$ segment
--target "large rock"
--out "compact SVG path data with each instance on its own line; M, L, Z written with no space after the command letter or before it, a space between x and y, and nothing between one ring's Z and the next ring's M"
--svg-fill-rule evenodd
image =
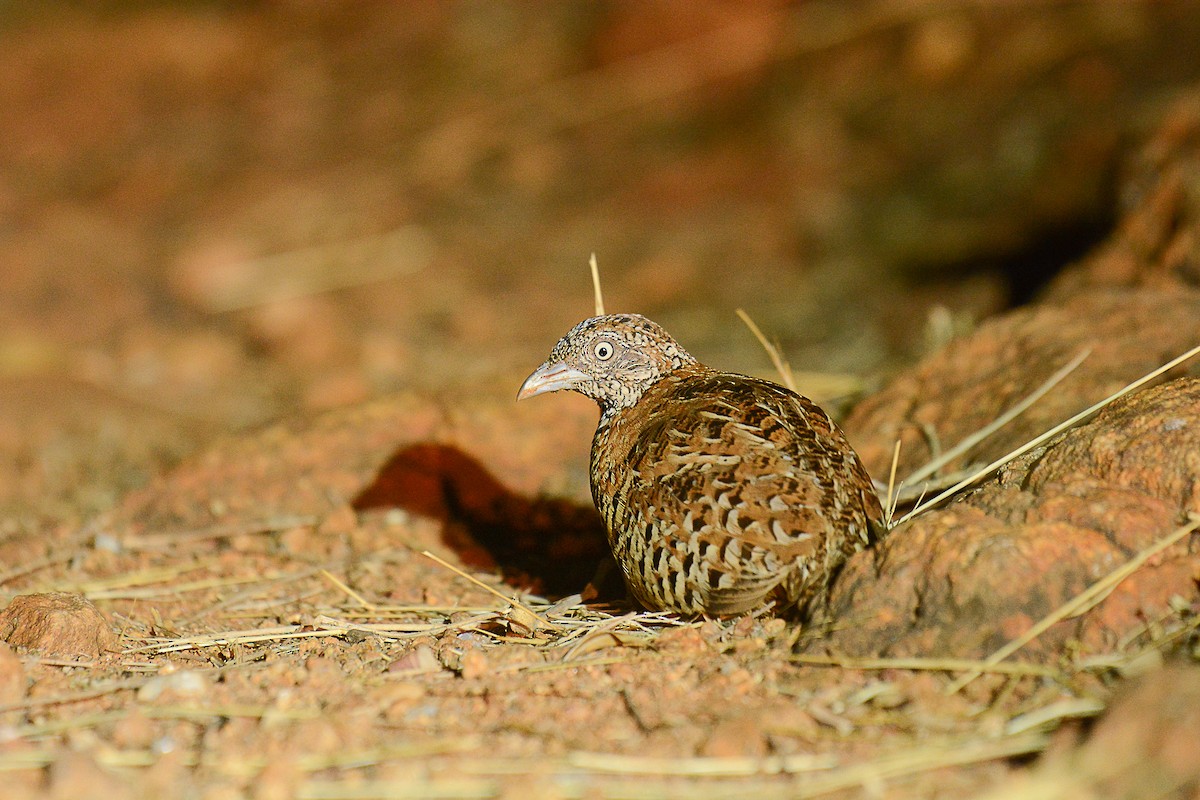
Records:
M892 531L877 552L861 552L851 559L834 587L831 606L840 625L826 641L835 650L857 655L946 655L974 657L986 656L1143 549L1178 527L1189 513L1200 513L1200 379L1182 379L1123 398L1092 419L1011 463L981 487ZM1173 595L1196 602L1200 557L1185 540L1143 566L1088 613L1057 623L1025 649L1053 655L1072 639L1088 653L1108 650L1143 621L1168 616Z
M985 323L970 336L956 341L895 378L885 389L860 403L843 425L871 474L878 478L887 476L896 440L902 441L897 477L902 478L937 454L984 427L1030 395L1064 365L1085 350L1090 353L1079 367L1016 419L948 465L950 469L969 463L990 462L1200 343L1200 291L1184 288L1096 288L1058 302L1029 307ZM1200 373L1199 357L1159 380Z
M456 558L471 569L498 570L516 585L558 596L581 591L608 550L602 526L588 493L587 457L597 414L594 403L580 397L555 398L555 402L516 404L512 397L436 398L406 392L365 405L279 423L252 434L222 440L126 498L110 519L114 547L211 546L233 539L237 547L278 547L297 557L324 558L391 549L403 544L401 559L413 569L395 565L389 575L408 602L437 583L449 586L461 580L453 574L411 554L431 549ZM281 532L278 545L236 541L272 531Z

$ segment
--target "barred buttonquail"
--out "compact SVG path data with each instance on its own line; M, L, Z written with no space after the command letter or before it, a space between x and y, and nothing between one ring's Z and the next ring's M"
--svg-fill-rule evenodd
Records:
M715 370L700 364L657 324L638 314L596 316L580 323L557 343L548 360L528 377L518 393L518 400L568 388L594 399L602 410L592 447L590 469L592 495L607 527L609 543L631 593L644 607L690 615L727 616L752 610L771 600L805 611L824 596L834 572L850 554L868 545L883 513L872 482L851 446L827 413L809 400L768 381Z

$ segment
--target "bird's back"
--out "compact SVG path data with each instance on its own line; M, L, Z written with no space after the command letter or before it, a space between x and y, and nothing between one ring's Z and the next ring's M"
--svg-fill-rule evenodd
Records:
M871 480L837 425L814 403L768 381L716 371L698 364L674 371L651 386L634 406L623 409L598 428L593 444L591 464L593 498L605 521L613 553L634 596L647 607L714 616L742 613L774 597L786 604L804 605L826 588L832 574L849 554L868 545L872 525L883 516Z

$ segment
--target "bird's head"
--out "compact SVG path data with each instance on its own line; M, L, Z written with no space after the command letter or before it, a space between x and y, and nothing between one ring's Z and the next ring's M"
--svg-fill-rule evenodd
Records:
M598 402L604 416L636 404L646 390L661 378L676 369L697 362L665 330L651 320L637 314L615 314L590 318L578 324L556 344L549 358L524 381L517 395L518 400L553 391L574 390Z

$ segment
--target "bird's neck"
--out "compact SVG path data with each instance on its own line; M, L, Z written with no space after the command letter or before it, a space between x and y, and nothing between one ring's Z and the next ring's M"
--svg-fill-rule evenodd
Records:
M646 402L655 403L655 397L661 398L663 392L670 394L674 386L696 374L712 372L711 369L687 356L687 360L680 364L676 364L670 370L639 386L622 392L610 392L597 400L600 411L597 433L610 427L618 422L624 412L630 412Z
M611 402L599 402L600 412L600 417L597 426L597 433L610 428L623 410L633 407L637 403L630 405L623 405Z

